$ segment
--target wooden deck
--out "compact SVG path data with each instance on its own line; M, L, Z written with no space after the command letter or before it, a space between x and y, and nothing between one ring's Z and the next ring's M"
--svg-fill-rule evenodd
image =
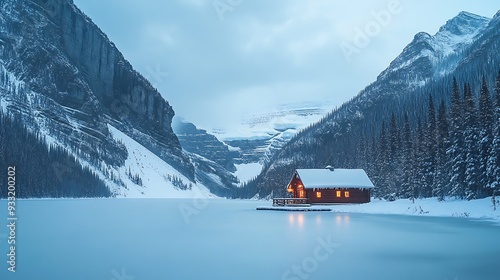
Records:
M282 211L302 211L306 212L313 211L332 211L331 209L325 208L320 208L300 207L280 207L275 206L271 207L257 207L256 210L263 210Z
M308 203L308 198L273 198L273 202L272 207L257 207L256 210L262 210L285 211L331 211L331 209L325 208L317 208L309 207L312 205Z
M273 198L273 206L292 206L307 207L311 205L309 204L308 203L308 199L306 198Z

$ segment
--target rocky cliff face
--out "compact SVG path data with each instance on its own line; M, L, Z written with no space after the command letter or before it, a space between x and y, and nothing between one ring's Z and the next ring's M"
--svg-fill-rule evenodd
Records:
M114 141L108 130L108 123L124 132L180 171L187 177L194 181L194 168L187 155L183 153L177 137L172 131L171 124L174 113L172 108L151 85L147 80L135 71L104 33L69 0L0 0L0 64L5 77L15 85L13 90L7 90L0 94L3 107L23 120L31 130L45 135L52 144L64 146L89 160L115 166L123 164L127 156L126 151L121 143Z
M201 156L219 165L228 171L233 172L236 170L233 159L239 156L239 153L235 151L231 151L228 146L221 142L214 136L207 133L207 131L198 128L193 124L185 120L176 118L173 123L173 129L177 136L184 150Z

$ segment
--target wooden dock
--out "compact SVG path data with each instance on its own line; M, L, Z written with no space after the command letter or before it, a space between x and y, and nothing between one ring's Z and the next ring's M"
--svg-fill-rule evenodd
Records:
M319 211L332 211L331 209L325 208L317 208L297 207L278 207L275 206L271 207L257 207L256 210L263 210L282 211L302 211L307 212L312 211L310 212Z
M256 210L262 210L283 211L331 211L331 209L325 208L311 208L307 198L273 198L273 202L272 207L257 207Z

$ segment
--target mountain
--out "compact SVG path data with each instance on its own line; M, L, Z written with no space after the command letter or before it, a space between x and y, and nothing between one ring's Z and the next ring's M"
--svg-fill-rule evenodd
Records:
M278 150L300 130L315 122L331 109L328 103L303 102L305 103L296 103L282 104L261 109L250 114L242 115L240 122L241 126L230 130L218 129L212 129L214 135L230 146L241 150L241 157L235 160L239 163L265 162L274 151Z
M227 146L231 152L236 170L234 173L239 179L241 184L258 175L265 163L291 139L300 131L315 122L319 120L331 109L331 105L327 102L304 102L300 103L289 103L266 107L248 114L242 114L240 121L240 126L227 129L219 128L210 128L211 133Z
M301 130L323 117L331 108L327 102L318 103L312 102L283 104L260 109L260 111L242 115L239 126L228 129L216 128L211 128L209 132L180 117L175 117L173 121L173 129L178 137L184 151L191 155L191 159L203 158L205 163L212 167L204 169L208 172L215 169L220 180L234 184L241 185L259 174L264 164L271 158L273 153L277 151L296 134ZM209 182L204 182L205 185L213 185Z
M183 149L190 157L196 168L195 173L197 178L203 185L208 187L212 192L222 196L228 196L232 195L232 187L238 185L238 178L232 173L236 171L234 163L234 158L238 156L238 153L227 146L205 130L197 128L194 124L187 121L181 118L175 117L173 123L173 129L177 136Z
M457 16L450 20L443 26L439 30L434 36L424 32L416 34L413 40L394 61L390 64L388 68L382 72L375 83L383 83L390 79L403 83L410 83L410 86L418 87L432 79L436 79L453 71L458 65L468 47L476 40L478 35L483 33L488 26L490 19L472 14L467 12L462 12ZM370 87L364 90L369 91Z
M233 162L233 158L237 156L238 154L230 150L229 147L220 141L214 136L210 134L205 130L197 128L194 124L187 121L181 118L174 118L173 129L177 136L184 150L191 153L197 154L218 164L229 171L234 172L236 169Z
M476 116L480 116L479 92L495 88L495 80L500 66L499 41L500 31L500 17L498 12L492 20L466 12L462 12L450 20L433 36L423 32L416 34L413 40L391 64L369 85L351 100L329 114L324 118L300 133L276 153L257 178L249 183L246 189L240 191L240 196L254 196L284 195L284 188L295 168L322 168L328 164L340 168L365 168L378 187L375 195L381 197L425 197L434 195L442 178L453 175L451 171L446 171L447 163L465 164L476 157L477 165L481 165L472 150L478 144L471 144L467 148L462 146L461 158L451 159L450 142L453 138L444 134L438 137L437 126L447 133L464 134L470 128L482 124L476 122L466 125L464 107L460 108L460 119L464 124L460 129L453 127L444 129L445 124L457 123L450 112L453 88L467 93L463 99L470 94L469 110ZM441 194L450 195L451 184L441 187ZM474 136L477 142L493 138L491 134L485 138L478 133ZM492 191L472 191L478 197ZM496 170L498 163L491 163L488 168ZM465 188L485 189L472 184ZM492 96L484 94L486 100L491 100ZM439 105L440 121L436 120ZM412 162L404 162L405 158L415 160ZM400 182L406 178L411 182Z
M207 192L199 176L204 174L197 169L189 154L183 151L180 143L171 126L174 111L170 105L150 83L134 69L102 31L69 0L1 0L0 25L0 107L6 115L21 122L30 133L41 136L49 147L59 147L76 159L80 165L90 169L111 189L111 195L127 196L133 188L139 188L138 196L148 195L148 191L159 184L165 188L183 189L191 184L202 192ZM144 148L144 153L150 153L168 165L170 170L158 171L163 180L149 183L145 176L146 172L134 153L135 142ZM230 189L233 184L225 185L218 181L217 189ZM66 162L46 162L64 167ZM191 196L190 192L177 192L181 196ZM25 151L16 151L20 157ZM124 133L119 139L115 136L120 133ZM52 192L49 196L58 194Z

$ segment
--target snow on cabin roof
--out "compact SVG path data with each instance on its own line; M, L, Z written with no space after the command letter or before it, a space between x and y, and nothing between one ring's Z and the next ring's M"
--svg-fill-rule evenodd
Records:
M336 169L332 170L326 169L297 169L296 171L303 184L305 189L320 188L374 188L373 184L363 169Z

